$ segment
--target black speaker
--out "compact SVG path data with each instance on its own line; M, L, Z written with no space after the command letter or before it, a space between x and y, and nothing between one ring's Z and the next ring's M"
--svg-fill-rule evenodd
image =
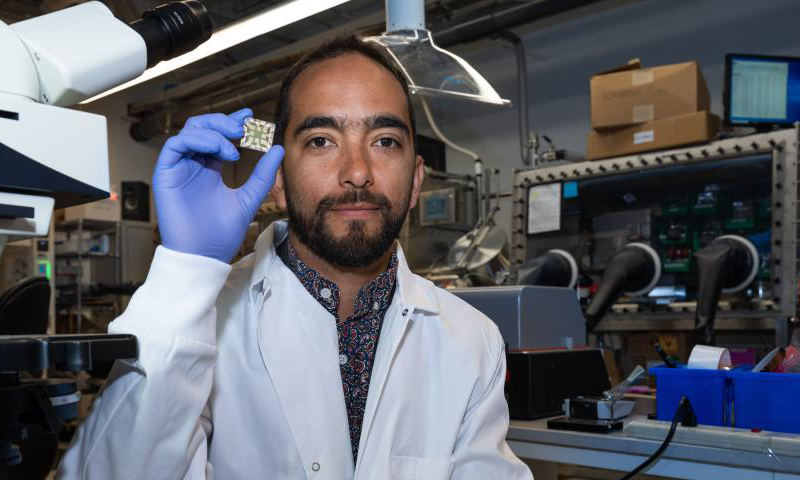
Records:
M150 221L149 190L149 186L146 182L132 181L123 181L121 184L121 218L124 220Z

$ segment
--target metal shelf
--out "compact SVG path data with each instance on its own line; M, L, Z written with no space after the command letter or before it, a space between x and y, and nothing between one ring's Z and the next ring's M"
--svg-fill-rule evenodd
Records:
M117 259L120 257L116 255L87 252L64 252L55 254L56 260L59 258L98 258Z
M58 223L54 228L58 231L73 231L81 228L88 231L105 230L110 230L114 231L116 227L117 221L108 221L85 219L77 219Z

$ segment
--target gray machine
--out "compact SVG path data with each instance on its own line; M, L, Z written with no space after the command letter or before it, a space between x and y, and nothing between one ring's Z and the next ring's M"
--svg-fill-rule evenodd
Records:
M585 322L575 290L566 288L533 286L502 286L498 287L481 287L454 289L450 291L486 315L497 324L509 350L517 350L550 347L576 347L585 345L586 335Z

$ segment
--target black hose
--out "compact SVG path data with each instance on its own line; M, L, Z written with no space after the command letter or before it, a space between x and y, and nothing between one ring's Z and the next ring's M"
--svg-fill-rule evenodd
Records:
M643 248L633 245L627 245L613 256L600 281L598 289L584 315L587 322L587 333L592 331L623 292L639 290L646 287L652 281L657 269L652 256Z
M518 267L519 283L521 285L564 287L569 287L573 277L577 276L577 272L573 275L573 268L568 259L563 255L557 252L549 251Z
M723 288L731 288L745 281L755 262L746 244L739 240L729 237L721 237L713 240L710 244L695 252L694 256L697 263L698 277L698 289L694 331L696 344L712 344L714 335L714 322L717 311L718 302Z
M677 408L671 424L669 432L659 448L646 460L633 470L619 480L628 480L646 468L661 456L672 441L679 420L683 426L692 427L697 425L697 420L689 399L685 396L683 396Z

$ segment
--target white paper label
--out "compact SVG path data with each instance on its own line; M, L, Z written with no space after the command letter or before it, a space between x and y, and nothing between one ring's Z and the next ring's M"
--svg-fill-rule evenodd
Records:
M540 233L560 230L561 183L553 183L531 187L528 192L528 234Z
M651 83L654 79L653 69L641 69L632 71L631 80L632 86L637 86L649 83Z
M639 123L651 121L654 119L654 104L647 104L645 105L636 105L632 107L632 121L635 123Z
M648 130L646 131L638 132L634 134L633 142L635 145L652 142L654 141L654 130Z

